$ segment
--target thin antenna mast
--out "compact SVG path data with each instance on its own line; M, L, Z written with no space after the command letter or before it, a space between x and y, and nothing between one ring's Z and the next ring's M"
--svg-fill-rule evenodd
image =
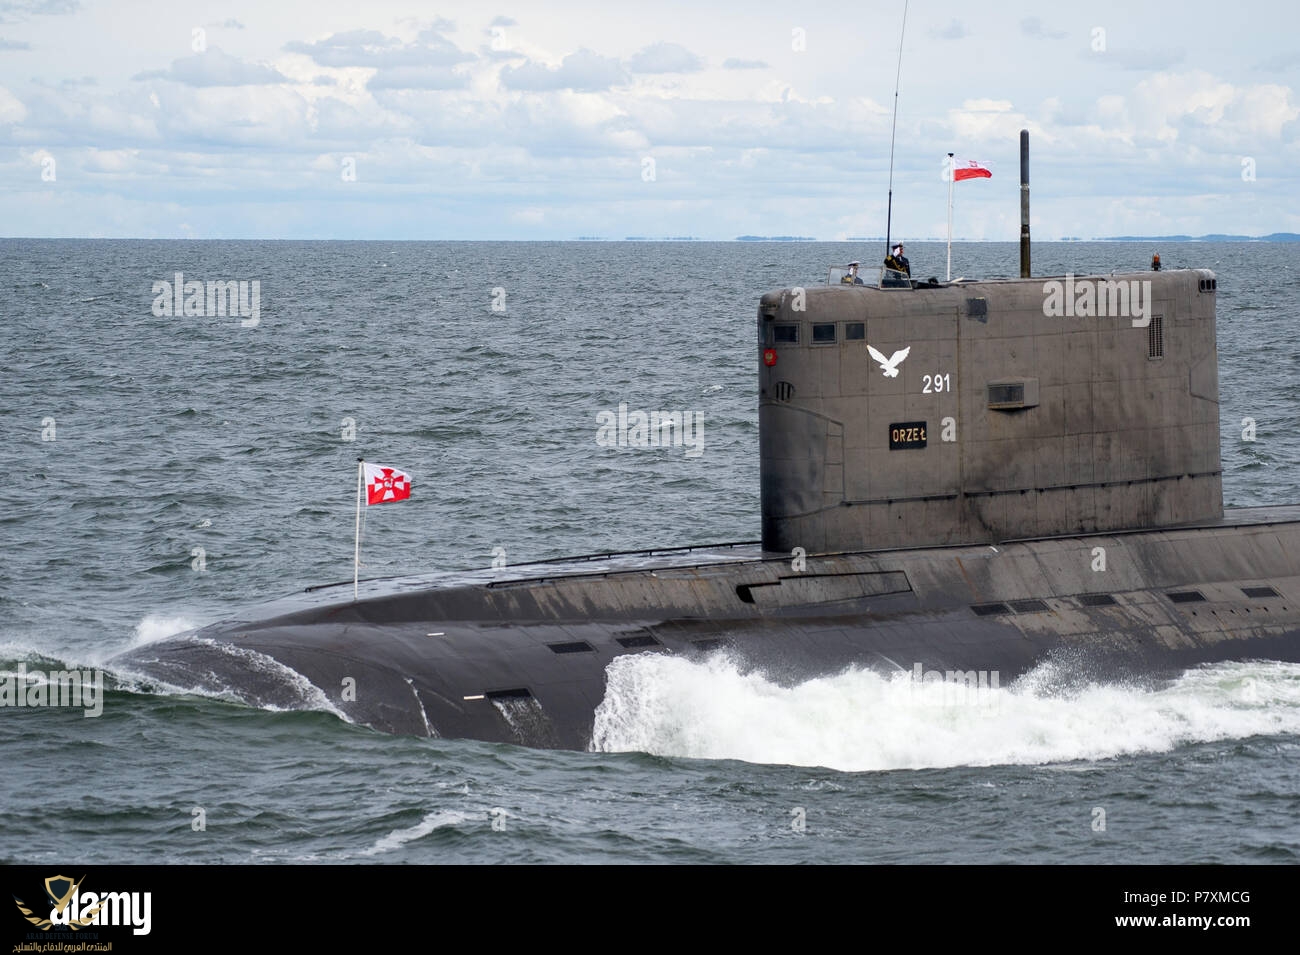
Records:
M890 244L892 217L892 177L894 161L894 146L898 105L899 85L901 77L901 61L908 3L905 1L902 27L900 31L900 41L896 76L895 97L891 135L889 186L887 213L886 258L891 254Z

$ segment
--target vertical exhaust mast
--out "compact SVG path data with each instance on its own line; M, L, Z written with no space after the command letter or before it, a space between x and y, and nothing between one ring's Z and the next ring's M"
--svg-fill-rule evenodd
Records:
M1030 256L1029 179L1029 134L1027 129L1020 132L1020 195L1021 217L1020 250L1020 278L1030 278Z

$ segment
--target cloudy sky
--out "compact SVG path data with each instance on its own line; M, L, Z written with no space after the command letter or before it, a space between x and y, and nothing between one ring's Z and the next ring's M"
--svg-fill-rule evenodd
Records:
M742 2L463 2L40 0L0 0L0 235L15 236L484 239L798 234L828 239L884 234L891 114L903 3ZM1031 131L1034 238L1127 234L1300 232L1300 8L1291 0L1242 4L912 0L904 35L894 183L894 235L941 238L946 231L945 153L986 162L995 176L956 185L955 233L973 240L1018 238L1018 130Z

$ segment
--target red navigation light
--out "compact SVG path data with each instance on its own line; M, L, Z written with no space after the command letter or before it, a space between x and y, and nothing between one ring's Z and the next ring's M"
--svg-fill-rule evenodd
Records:
M768 348L763 353L763 361L766 366L771 367L775 365L777 361L777 355L775 349Z

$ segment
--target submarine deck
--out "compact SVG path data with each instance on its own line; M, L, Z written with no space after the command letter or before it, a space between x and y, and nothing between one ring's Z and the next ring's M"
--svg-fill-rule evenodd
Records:
M758 541L741 541L549 558L495 569L438 572L361 579L361 600L437 586L514 585L560 577L581 577L671 568L680 569L741 562L788 562L792 556L787 552L764 551ZM1206 529L1300 523L1300 504L1225 508L1222 519L1153 528L1082 532L1044 537L1009 539L998 544L1024 543L1037 540L1063 540L1097 536L1110 538ZM338 589L352 586L351 580L311 586L265 603L256 609L264 610L283 602L291 602L296 610L315 604L338 603ZM953 551L982 545L958 543L808 555L818 557L856 555L872 557L895 553L923 551Z

